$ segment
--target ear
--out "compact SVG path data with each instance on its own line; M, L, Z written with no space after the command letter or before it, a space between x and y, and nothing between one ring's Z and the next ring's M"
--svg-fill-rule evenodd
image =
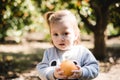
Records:
M56 66L57 65L57 61L56 60L52 60L51 62L50 60L49 66Z

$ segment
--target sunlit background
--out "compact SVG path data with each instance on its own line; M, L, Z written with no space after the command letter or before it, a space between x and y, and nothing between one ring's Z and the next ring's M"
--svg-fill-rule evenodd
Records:
M67 9L71 11L76 16L81 33L81 44L85 46L91 50L99 62L100 66L100 73L101 73L96 80L116 80L120 79L118 75L110 77L112 74L120 72L119 68L120 66L120 34L120 1L118 0L0 0L0 80L14 79L16 80L20 79L21 80L32 80L36 79L39 80L38 76L35 70L35 65L41 61L44 49L48 48L52 46L49 31L48 26L45 21L44 16L45 13L49 11L55 11L63 9ZM110 72L111 70L116 72ZM112 69L116 68L116 70ZM103 76L105 77L100 77Z

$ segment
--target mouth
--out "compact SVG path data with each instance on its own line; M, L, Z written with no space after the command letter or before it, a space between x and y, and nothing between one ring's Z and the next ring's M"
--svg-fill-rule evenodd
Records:
M66 44L63 43L58 45L63 46Z

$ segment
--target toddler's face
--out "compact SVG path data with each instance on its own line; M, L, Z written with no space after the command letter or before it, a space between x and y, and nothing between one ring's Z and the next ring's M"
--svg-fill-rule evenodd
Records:
M74 42L76 39L75 33L73 27L69 22L63 22L65 23L60 22L62 23L57 23L52 25L51 28L50 32L51 30L51 36L54 46L56 46L58 49L63 50L67 50L71 48L74 44Z

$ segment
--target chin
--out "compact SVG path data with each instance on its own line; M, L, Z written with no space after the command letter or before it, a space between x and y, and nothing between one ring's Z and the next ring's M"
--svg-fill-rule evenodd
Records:
M61 50L69 50L71 48L58 48Z

